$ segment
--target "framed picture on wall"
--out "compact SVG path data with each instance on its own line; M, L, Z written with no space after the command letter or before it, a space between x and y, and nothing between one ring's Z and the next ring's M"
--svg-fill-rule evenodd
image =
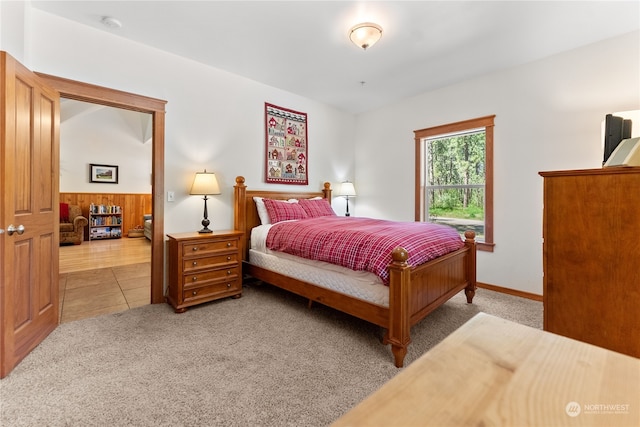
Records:
M90 164L90 183L111 183L118 184L118 166L110 165Z
M307 114L265 103L266 155L265 175L267 183L290 184L308 184L308 161Z

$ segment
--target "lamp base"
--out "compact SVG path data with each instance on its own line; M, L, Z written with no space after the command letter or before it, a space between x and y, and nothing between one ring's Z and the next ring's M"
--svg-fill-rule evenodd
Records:
M214 232L212 230L208 228L209 223L210 225L210 220L207 219L205 215L205 217L201 223L203 227L202 229L197 232L202 234L206 233L210 233Z

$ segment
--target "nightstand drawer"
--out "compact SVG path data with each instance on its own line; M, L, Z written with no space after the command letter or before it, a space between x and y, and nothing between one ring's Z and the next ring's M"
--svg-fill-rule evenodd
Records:
M197 255L204 255L215 252L227 250L237 250L238 246L238 239L232 240L211 241L192 243L187 243L183 245L183 257L189 257Z
M210 270L192 274L184 274L184 284L185 290L187 287L198 286L204 282L220 279L231 278L239 277L240 266L237 264L229 268L220 269L216 270Z
M196 270L226 266L232 267L238 263L238 253L237 252L222 255L212 256L201 258L192 258L183 260L183 270L185 273Z
M236 291L241 289L240 281L237 277L232 280L222 282L206 286L189 289L190 290L185 289L183 293L183 301L187 303L193 300L203 299L220 294L228 292Z

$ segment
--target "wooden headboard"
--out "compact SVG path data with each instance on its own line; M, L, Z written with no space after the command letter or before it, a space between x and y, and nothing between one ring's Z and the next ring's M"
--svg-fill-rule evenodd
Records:
M260 224L260 220L257 212L257 208L253 197L259 197L284 200L293 199L300 199L318 197L322 197L331 202L331 186L329 182L325 182L321 191L315 192L299 192L279 191L257 190L247 190L244 176L237 176L234 188L234 230L244 231L244 236L241 242L242 246L241 251L243 255L243 260L248 260L248 254L250 246L250 240L251 230Z

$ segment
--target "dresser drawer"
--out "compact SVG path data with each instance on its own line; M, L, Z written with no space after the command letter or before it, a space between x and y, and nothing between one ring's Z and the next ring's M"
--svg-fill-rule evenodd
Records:
M232 240L209 241L203 242L185 243L183 246L183 256L186 257L199 256L226 250L232 250L237 251L238 247L238 239Z
M238 252L226 254L197 258L183 259L183 270L185 273L197 270L227 266L232 267L236 264L238 264Z
M229 268L205 271L197 273L187 274L184 275L184 288L199 286L204 283L211 281L222 279L232 279L240 276L240 268L239 263Z
M204 299L224 293L228 292L237 291L241 289L240 279L236 276L234 279L213 284L189 289L185 289L183 292L183 299L184 303L188 303L194 300Z

